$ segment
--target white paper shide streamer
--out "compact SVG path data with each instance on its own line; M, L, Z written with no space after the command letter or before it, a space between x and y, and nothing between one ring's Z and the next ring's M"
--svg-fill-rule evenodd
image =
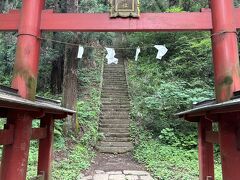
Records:
M168 49L164 46L166 45L157 45L153 46L158 50L158 53L156 58L161 60L164 55L168 52Z
M79 46L78 53L77 59L78 58L82 58L84 52L84 48L81 46Z
M139 54L141 51L141 50L139 46L136 50L135 61L139 60L138 59Z
M108 53L106 57L108 61L108 64L118 64L118 59L116 58L115 57L116 54L114 49L112 48L106 48L107 52Z

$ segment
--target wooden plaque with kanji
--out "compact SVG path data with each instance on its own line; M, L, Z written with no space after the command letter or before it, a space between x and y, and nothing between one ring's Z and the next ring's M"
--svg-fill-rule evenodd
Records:
M111 17L140 17L139 0L111 0L110 3L111 7L110 14Z

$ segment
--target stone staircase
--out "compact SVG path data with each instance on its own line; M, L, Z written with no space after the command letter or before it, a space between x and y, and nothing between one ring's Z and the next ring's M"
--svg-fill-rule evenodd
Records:
M101 99L102 103L101 113L100 120L100 132L104 133L104 138L98 143L97 148L98 151L104 153L125 153L130 151L134 148L130 138L129 126L130 124L129 112L130 110L130 102L128 92L128 87L126 79L125 69L123 61L120 60L118 65L109 65L105 64L103 72L103 82Z

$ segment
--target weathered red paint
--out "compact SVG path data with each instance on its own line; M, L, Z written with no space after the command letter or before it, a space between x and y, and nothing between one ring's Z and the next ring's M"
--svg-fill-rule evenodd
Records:
M19 35L17 45L16 59L14 67L12 86L14 89L18 89L19 94L21 97L33 100L35 99L36 88L37 82L38 68L40 45L40 40L36 37L40 36L40 23L42 11L44 4L45 0L23 0L22 2L23 4L21 12L19 28L18 31ZM3 148L2 162L1 169L1 175L0 179L5 180L25 180L26 178L30 142L32 130L32 121L33 117L25 111L18 111L17 113L13 112L11 113L7 120L7 126L14 126L14 139L12 145L5 145ZM16 12L11 14L17 14Z
M54 126L54 121L52 117L53 116L48 115L41 120L41 127L47 129L47 134L46 138L40 140L39 143L39 149L38 168L38 175L44 175L44 180L50 180L51 178L52 159L53 150L52 149L53 144Z
M8 126L10 127L5 127L4 130L0 130L0 145L8 145L13 143L14 137L13 139L14 135L14 129L12 125Z
M26 176L28 161L29 150L31 134L32 124L32 117L28 114L24 112L12 112L12 116L8 118L7 123L8 126L13 126L14 128L14 139L12 144L10 145L5 145L3 148L2 160L1 167L1 175L0 179L3 180L25 180Z
M211 0L213 29L212 32L212 39L214 67L215 77L215 84L216 98L218 102L223 102L229 100L233 96L233 92L240 90L239 63L238 45L236 31L236 20L234 14L234 7L233 0ZM220 33L224 31L226 33Z
M206 134L206 142L215 144L219 144L219 136L218 132L214 132L211 130L212 131L207 131Z
M103 32L107 32L112 31L117 32L121 32L128 31L126 32L149 31L186 31L190 30L194 31L205 30L210 30L212 26L211 19L211 14L209 13L194 12L190 13L186 12L184 13L142 13L140 19L131 19L127 18L123 19L120 18L114 19L109 18L109 14L97 13L99 14L59 14L55 13L49 14L43 14L42 19L41 29L44 31L81 31L94 32L98 31Z
M68 14L54 13L50 10L44 10L42 14L41 26L40 29L44 31L65 31L92 32L125 31L191 31L205 30L208 31L212 30L212 19L210 10L204 10L201 14L200 12L188 13L142 13L140 19L109 19L109 13L80 14ZM7 14L0 14L0 31L17 31L18 29L20 16L19 12L12 12ZM237 29L240 29L240 8L236 8L234 11L234 20L236 24Z
M44 5L45 0L23 0L23 4L21 12L20 21L18 31L19 35L17 45L16 59L14 67L12 86L13 88L18 89L19 94L23 97L34 101L36 91L37 81L38 69L40 49L40 42L38 38L36 38L40 36L40 27L42 10ZM15 12L11 14L16 14Z
M207 131L212 131L212 122L202 117L198 125L198 135L199 133L198 139L199 157L199 164L200 176L200 180L206 180L207 178L208 177L213 179L211 180L214 180L214 155L213 144L206 141L206 135Z
M219 126L219 130L220 148L222 164L222 168L223 178L225 180L239 180L240 176L239 163L240 165L240 152L238 148L238 142L239 140L237 136L237 131L239 130L240 126L240 114L233 113L231 116L231 114L227 114L223 115L220 117Z
M34 128L32 129L31 140L36 140L43 139L47 137L47 128Z

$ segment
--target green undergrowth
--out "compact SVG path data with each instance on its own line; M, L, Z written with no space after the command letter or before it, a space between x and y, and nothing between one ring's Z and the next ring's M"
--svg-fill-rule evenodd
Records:
M73 149L68 150L68 156L64 158L59 161L55 159L53 166L53 178L51 179L61 179L61 176L63 179L70 180L74 180L80 173L80 171L87 169L90 165L91 164L91 160L94 156L94 152L85 146L81 144L77 144Z
M177 118L174 114L191 108L195 103L214 98L213 83L213 73L211 59L211 44L207 34L203 33L191 34L187 35L183 33L179 34L149 33L136 33L128 36L129 42L134 47L141 43L143 38L145 44L157 43L161 44L165 43L170 50L162 60L156 60L156 50L152 49L142 51L137 62L129 60L128 67L128 75L129 89L131 97L131 117L133 121L131 128L131 132L135 147L133 154L136 160L145 165L148 170L154 175L155 179L166 180L195 180L199 179L198 157L197 144L197 124L188 122ZM216 179L221 180L221 168L219 154L219 148L215 147L216 163ZM198 37L202 37L199 41Z
M131 126L132 131L132 135L135 140L135 148L133 154L135 159L139 162L145 165L145 166L153 175L155 179L160 180L195 180L199 179L198 154L197 148L193 149L185 149L184 147L173 145L163 143L160 138L154 138L152 133L143 129L139 124L133 122ZM215 180L222 180L221 174L221 170L220 159L218 155L216 155L215 160Z
M86 169L90 166L91 160L94 156L94 154L91 149L81 144L76 141L76 142L70 145L71 146L66 146L59 149L55 148L54 155L54 159L52 173L52 179L56 179L57 180L62 179L71 180L75 180L78 175L79 175L81 170L85 170ZM38 145L37 141L32 141L31 144L29 160L28 171L28 179L32 179L31 178L36 176L37 168L38 149ZM60 142L55 142L55 144L59 143Z

